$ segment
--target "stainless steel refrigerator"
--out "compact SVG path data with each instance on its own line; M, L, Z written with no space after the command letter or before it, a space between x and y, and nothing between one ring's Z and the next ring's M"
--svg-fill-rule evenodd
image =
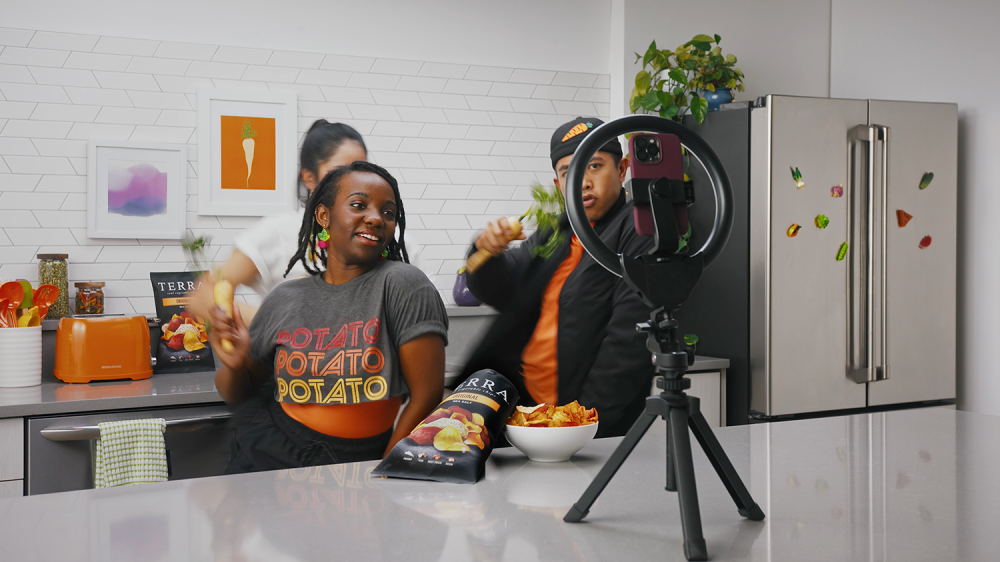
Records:
M955 400L956 314L957 106L953 104L793 97L772 95L747 103L730 104L709 115L704 124L686 123L712 145L726 166L733 183L737 213L733 233L723 255L709 268L678 316L683 330L699 335L698 354L730 358L731 367L727 372L727 423L733 425L756 419L776 419L872 409L942 404ZM692 209L694 229L707 229L711 213ZM702 181L696 162L691 171L696 186ZM700 199L696 204L710 209L713 201Z

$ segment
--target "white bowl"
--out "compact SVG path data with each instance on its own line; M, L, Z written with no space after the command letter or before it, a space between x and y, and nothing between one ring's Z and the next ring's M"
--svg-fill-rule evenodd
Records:
M528 427L505 425L507 439L512 445L526 455L530 460L538 462L560 462L568 460L594 437L598 428L598 422L588 425L568 427Z

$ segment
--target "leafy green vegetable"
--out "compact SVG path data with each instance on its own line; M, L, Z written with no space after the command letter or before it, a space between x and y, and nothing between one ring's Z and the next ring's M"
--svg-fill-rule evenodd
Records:
M521 219L529 218L540 232L550 231L549 237L546 242L537 246L533 250L533 255L548 259L566 238L566 233L559 226L559 215L565 211L565 201L562 193L555 185L549 190L537 183L532 186L533 203Z
M182 240L182 246L188 258L197 270L207 270L208 261L205 258L205 248L211 243L211 237L207 236L203 236L195 238L188 236Z

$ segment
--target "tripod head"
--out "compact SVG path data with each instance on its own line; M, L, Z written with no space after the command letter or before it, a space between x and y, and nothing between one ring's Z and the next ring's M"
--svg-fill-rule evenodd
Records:
M594 129L579 145L569 165L565 198L569 222L585 250L602 266L625 281L653 310L648 323L638 324L637 329L649 333L647 346L653 354L653 362L667 379L680 379L693 358L678 335L673 312L688 299L703 271L719 254L727 242L733 223L732 190L728 176L719 158L702 138L683 125L661 117L648 115L631 115L607 122ZM691 194L686 190L681 170L666 173L675 177L645 178L633 181L633 198L636 205L637 233L648 236L648 226L652 224L655 243L652 253L640 256L628 256L617 254L607 247L591 226L583 206L582 186L587 164L602 146L619 135L641 131L673 135L704 164L715 195L716 207L713 227L704 245L691 255L676 254L676 241L679 233L675 208L692 200Z

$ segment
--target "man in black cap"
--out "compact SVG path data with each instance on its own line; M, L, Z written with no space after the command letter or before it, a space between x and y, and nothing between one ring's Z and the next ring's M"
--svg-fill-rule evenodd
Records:
M481 248L496 256L467 278L469 288L479 299L502 312L472 356L464 372L469 374L481 368L492 368L510 378L520 390L522 404L562 405L577 400L587 408L597 408L600 424L598 436L624 435L642 412L654 372L643 334L635 331L635 324L649 319L649 308L618 278L596 263L583 249L576 236L568 236L550 258L533 257L532 249L548 240L550 232L536 232L518 247L508 248L508 241L513 235L505 217L492 221L476 239L470 254ZM635 234L631 203L626 201L622 185L629 165L616 138L607 143L590 159L583 183L583 200L586 213L599 236L615 252L633 256L648 253L653 241ZM565 193L566 175L574 152L585 137L603 122L595 118L577 118L559 127L552 136L549 149L557 186ZM569 230L568 221L561 219L562 227Z

